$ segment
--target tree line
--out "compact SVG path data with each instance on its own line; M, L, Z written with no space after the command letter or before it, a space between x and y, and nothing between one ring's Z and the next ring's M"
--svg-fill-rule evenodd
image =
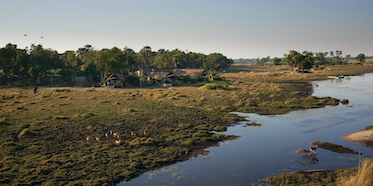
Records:
M355 59L360 63L364 63L367 57L363 54L360 54L354 58L349 55L342 57L342 51L340 50L333 51L327 52L316 52L316 53L305 51L302 54L296 51L292 50L288 54L284 54L283 58L274 57L276 58L271 59L270 56L264 58L248 59L242 59L242 58L233 60L236 63L254 63L258 65L270 64L271 65L287 65L299 67L305 69L310 68L314 66L318 66L322 65L326 66L331 65L347 65L349 60Z
M297 67L303 70L305 69L309 69L315 67L317 68L321 65L325 66L332 65L347 65L349 60L353 59L350 55L346 55L345 59L342 56L342 51L340 50L336 50L335 53L333 51L327 52L320 52L312 53L314 52L305 51L302 53L298 53L297 51L291 50L288 54L284 54L284 58L282 62L288 65L295 67ZM360 63L364 63L366 58L364 54L359 54L358 56L354 58L356 60ZM330 57L328 58L326 57L329 53ZM278 63L282 63L280 62L278 61ZM275 62L274 63L276 66Z
M19 83L29 85L54 83L51 79L57 74L62 76L65 84L73 84L76 76L86 76L90 82L102 83L106 77L115 72L119 72L129 79L137 78L134 72L137 70L146 70L150 68L203 68L209 71L212 77L214 71L228 67L234 61L219 53L213 53L208 55L200 53L189 52L187 53L178 49L175 49L171 51L163 49L156 51L152 51L151 47L147 46L143 47L138 53L129 48L120 49L116 47L110 49L106 48L99 50L95 49L91 45L87 45L75 51L67 51L61 54L52 49L46 49L41 45L31 45L31 48L20 49L14 44L8 44L0 50L0 68L2 72L0 76L8 81L16 80Z
M272 60L269 56L265 58L247 59L241 59L235 60L235 62L242 63L254 63L258 65L263 65L268 62L271 65L287 65L295 67L302 69L309 69L315 67L317 68L322 65L324 66L333 65L347 65L349 60L355 59L360 64L365 62L366 58L365 54L360 54L354 58L349 55L342 57L342 51L340 50L333 51L327 52L320 52L312 53L314 52L305 51L302 53L292 50L290 50L288 54L284 54L283 58L274 57Z

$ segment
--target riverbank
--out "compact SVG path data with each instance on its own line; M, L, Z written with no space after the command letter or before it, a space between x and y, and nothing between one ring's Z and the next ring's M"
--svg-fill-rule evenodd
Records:
M368 147L372 147L373 149L373 127L371 126L363 130L356 132L354 132L344 136L343 139L345 139L345 140L361 144L362 145Z

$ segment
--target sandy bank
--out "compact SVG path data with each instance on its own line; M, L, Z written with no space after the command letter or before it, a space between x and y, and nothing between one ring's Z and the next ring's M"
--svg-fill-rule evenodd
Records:
M361 144L361 145L369 147L369 146L373 148L373 132L372 127L367 127L369 128L356 132L354 132L344 136L343 139L347 140L348 141L355 142Z

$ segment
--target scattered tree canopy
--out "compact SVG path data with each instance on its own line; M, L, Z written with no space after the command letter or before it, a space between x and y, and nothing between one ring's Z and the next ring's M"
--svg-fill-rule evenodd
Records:
M19 82L31 85L41 83L48 84L53 78L53 74L58 74L63 75L65 83L73 83L76 76L86 76L91 82L101 82L112 73L116 72L120 72L126 76L139 69L144 70L150 68L204 68L210 72L212 78L213 72L221 68L228 67L234 60L228 59L223 55L216 53L208 55L190 52L189 53L176 49L171 51L163 49L156 51L152 51L151 47L147 46L143 47L138 53L127 47L122 50L116 47L108 49L97 50L90 45L86 45L76 51L66 51L62 55L53 50L43 48L42 45L32 45L30 48L22 49L17 48L17 45L11 44L7 44L5 47L0 49L0 68L2 71L1 76L10 79L15 79Z
M366 57L365 56L364 54L359 54L355 59L361 63L365 62Z
M303 54L296 52L298 51L291 50L289 54L287 55L286 60L288 65L295 67L297 67L303 70L312 68L314 61L313 53L312 52L304 51Z

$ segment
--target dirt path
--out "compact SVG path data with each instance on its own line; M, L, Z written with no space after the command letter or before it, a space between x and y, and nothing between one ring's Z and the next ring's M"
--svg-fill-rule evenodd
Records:
M372 127L367 127L369 128L356 132L354 132L344 136L343 139L347 140L348 141L355 142L361 144L361 145L369 147L369 146L373 148L373 132Z

